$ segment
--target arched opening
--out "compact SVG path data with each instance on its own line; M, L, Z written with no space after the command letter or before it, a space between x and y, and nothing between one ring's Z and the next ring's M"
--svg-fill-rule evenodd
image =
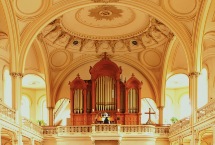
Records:
M3 102L7 105L12 108L12 82L9 70L7 67L5 68L4 69L3 79L4 83L4 97Z
M28 96L26 95L22 95L21 104L21 112L22 116L28 119L30 119L30 114L31 108L30 110L31 104L31 102Z
M208 100L208 76L207 69L205 68L203 68L200 75L199 74L198 81L198 99L197 104L198 108L200 108L206 104L207 104Z
M174 108L172 99L168 96L166 96L165 102L165 106L163 112L164 110L164 121L163 119L164 123L165 124L172 124L171 119L172 118L174 117Z
M151 112L155 114L151 114L151 120L152 122L157 124L159 119L159 111L158 111L156 103L150 98L145 98L141 99L141 114L142 112L141 120L141 124L143 124L147 123L147 122L149 118L149 114L145 114L149 112L149 107L151 111Z

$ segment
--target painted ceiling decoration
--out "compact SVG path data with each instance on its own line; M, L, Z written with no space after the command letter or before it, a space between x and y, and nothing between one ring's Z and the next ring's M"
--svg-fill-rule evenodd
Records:
M120 6L110 5L104 4L106 5L101 5L89 6L71 11L64 14L47 25L41 32L43 41L52 46L57 48L61 48L66 49L72 52L96 53L100 52L117 53L140 52L148 48L153 48L162 45L166 42L171 40L174 35L171 30L158 20L141 11L124 6Z

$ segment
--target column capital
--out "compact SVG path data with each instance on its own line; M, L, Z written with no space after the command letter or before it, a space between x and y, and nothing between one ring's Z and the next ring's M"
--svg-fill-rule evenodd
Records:
M192 72L188 74L189 77L193 77L193 76L197 77L202 73L198 72Z
M160 109L164 109L164 106L159 106L156 108Z
M23 76L23 74L22 73L12 72L10 74L11 76L17 78L15 77L19 77L22 78Z
M54 107L47 107L48 110L51 110L52 109L53 111Z

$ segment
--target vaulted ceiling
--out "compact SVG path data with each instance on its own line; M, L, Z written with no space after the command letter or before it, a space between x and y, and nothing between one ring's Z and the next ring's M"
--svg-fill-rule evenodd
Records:
M145 81L146 87L151 88L148 96L152 95L152 97L158 104L163 102L161 98L164 94L166 80L172 75L178 73L183 73L187 75L192 72L199 71L202 66L213 60L215 52L214 26L215 17L214 13L215 7L215 2L208 0L134 0L46 0L23 0L7 1L1 0L0 7L0 39L1 57L12 63L11 67L11 71L17 71L26 74L36 74L45 79L48 94L58 99L65 96L61 89L68 80L74 77L79 73L85 79L90 79L88 72L89 66L95 64L102 56L105 51L115 63L123 66L124 70L123 77L128 79L132 73L136 74L140 79ZM32 80L28 79L32 82L25 83L33 85ZM202 56L203 63L199 60ZM54 104L55 100L50 101Z

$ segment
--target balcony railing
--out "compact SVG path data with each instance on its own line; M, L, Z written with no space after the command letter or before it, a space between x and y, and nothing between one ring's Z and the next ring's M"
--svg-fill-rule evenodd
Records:
M1 101L0 102L0 114L2 117L3 115L6 120L15 122L15 121L16 117L15 119L16 114L15 116L16 113L15 110L12 109L7 106Z
M214 100L210 102L209 103L202 107L197 110L197 121L202 121L207 118L210 117L214 116L215 114L215 100Z
M86 134L99 134L103 133L104 134L106 133L118 135L119 134L131 134L129 133L135 134L135 133L144 135L157 134L157 136L168 136L169 132L169 126L159 126L159 127L151 125L129 125L111 124L91 124L93 125L83 126L66 126L48 127L43 127L43 135L46 136L64 136Z
M26 118L24 117L23 116L22 121L23 128L30 132L33 132L31 133L42 135L43 134L43 130L41 126L40 126L35 123L34 123Z
M184 118L178 121L172 125L171 124L170 131L170 135L174 135L183 131L190 128L190 119L191 118L188 117Z

